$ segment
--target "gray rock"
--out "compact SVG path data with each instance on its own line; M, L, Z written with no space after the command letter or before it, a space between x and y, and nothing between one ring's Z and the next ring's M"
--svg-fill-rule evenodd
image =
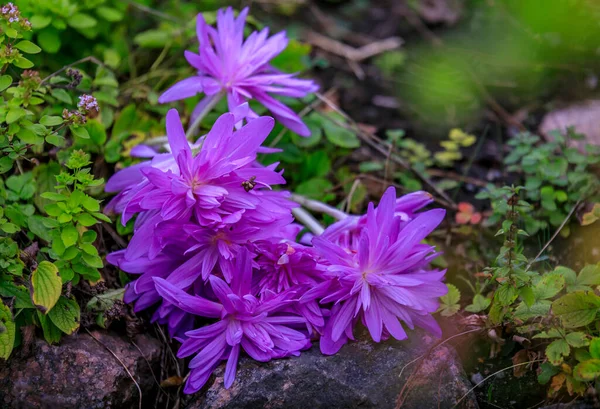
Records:
M54 409L137 408L139 404L139 392L124 368L113 355L86 333L66 337L57 345L49 345L42 340L37 340L33 346L32 353L25 357L14 355L6 362L0 363L0 408L37 409ZM140 335L133 339L139 350L129 340L110 333L95 331L91 333L118 356L134 377L144 393L156 387L149 364L155 366L160 362L161 346L159 341L147 335Z
M450 409L466 394L471 386L454 350L447 345L432 348L438 341L420 331L412 332L409 340L401 342L390 340L378 344L369 340L363 329L358 338L363 340L345 345L337 355L323 356L316 345L300 357L261 363L246 358L240 361L235 382L229 390L223 388L223 366L216 371L216 378L206 392L196 395L188 409L243 409L258 408L281 409L350 409L354 408L369 409ZM474 395L470 393L456 408L478 409Z

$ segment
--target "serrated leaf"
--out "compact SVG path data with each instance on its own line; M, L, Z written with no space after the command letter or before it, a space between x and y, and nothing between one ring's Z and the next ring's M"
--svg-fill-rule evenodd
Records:
M570 354L570 348L567 342L563 339L557 339L548 345L546 349L546 355L551 363L556 366L560 365L563 362L564 358Z
M441 304L439 312L443 316L451 316L455 314L459 311L460 307L459 303L461 295L457 287L451 284L446 284L448 289L448 293L440 298Z
M52 263L48 261L42 261L31 275L31 287L33 303L45 314L46 314L54 307L60 296L62 288L62 281L58 273L58 268Z
M554 296L560 292L563 288L565 284L565 279L562 275L553 273L548 273L543 275L543 276L535 286L533 289L535 296L536 300L548 299Z
M573 333L568 333L565 337L566 340L568 344L572 347L578 348L583 347L589 345L589 341L585 333L581 332L571 332Z
M518 290L510 284L506 284L501 286L495 293L495 297L501 305L506 306L510 305L518 296Z
M4 359L8 359L13 349L15 340L16 328L12 315L10 308L4 304L5 303L0 302L0 358Z
M575 328L587 325L595 319L596 315L600 308L600 297L591 292L580 292L570 293L565 295L556 300L552 304L552 310L555 315L560 318L562 323L565 328Z
M597 378L600 374L600 359L593 359L586 361L582 362L575 366L573 374L577 380L586 381L591 381Z
M469 312L476 313L483 311L487 309L491 303L491 299L484 296L480 294L476 294L473 299L473 303L465 308L465 310Z
M80 315L80 308L75 300L61 296L53 309L48 314L48 316L54 325L66 334L71 334L79 327Z

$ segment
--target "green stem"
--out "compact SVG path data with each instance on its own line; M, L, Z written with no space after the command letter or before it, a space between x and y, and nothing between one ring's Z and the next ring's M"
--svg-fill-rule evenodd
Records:
M206 115L212 110L221 99L224 95L223 91L218 93L211 96L205 97L210 99L194 121L191 125L186 133L186 138L189 140L190 137L196 133L199 127L201 122Z

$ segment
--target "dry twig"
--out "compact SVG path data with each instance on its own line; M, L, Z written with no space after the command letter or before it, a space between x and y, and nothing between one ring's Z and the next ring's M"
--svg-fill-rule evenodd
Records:
M373 42L358 48L352 47L333 39L313 31L308 31L305 37L307 42L325 51L342 57L351 62L357 63L387 51L395 50L403 44L403 40L398 37L392 37L382 40Z

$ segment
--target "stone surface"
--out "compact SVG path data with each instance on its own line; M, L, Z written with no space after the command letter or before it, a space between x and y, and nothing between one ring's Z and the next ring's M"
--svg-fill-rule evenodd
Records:
M571 145L583 150L586 144L600 145L600 100L589 100L567 106L550 112L545 115L539 127L540 133L547 135L551 131L557 129L565 133L567 127L574 126L577 132L585 135L585 139L580 141L570 141Z
M436 343L435 339L419 331L411 333L410 340L401 342L390 340L378 344L371 341L360 341L345 345L337 355L323 356L316 345L299 357L262 363L244 359L240 362L235 382L229 390L223 388L223 366L216 371L216 379L206 392L196 395L187 409L248 409L253 408L284 409L350 409L354 408L369 409L451 409L465 395L471 386L453 349L446 344L432 349ZM474 396L470 394L455 408L478 409ZM363 329L359 339L368 339ZM423 359L410 363L424 354Z
M113 355L86 333L66 337L57 345L49 345L42 340L37 340L28 356L22 357L16 354L10 358L8 362L0 363L0 408L39 409L57 408L55 409L135 408L139 407L139 392L124 368ZM118 356L139 384L143 392L157 389L148 363L154 366L160 362L161 346L158 340L146 335L140 335L133 339L139 350L128 340L110 333L95 331L91 333Z

